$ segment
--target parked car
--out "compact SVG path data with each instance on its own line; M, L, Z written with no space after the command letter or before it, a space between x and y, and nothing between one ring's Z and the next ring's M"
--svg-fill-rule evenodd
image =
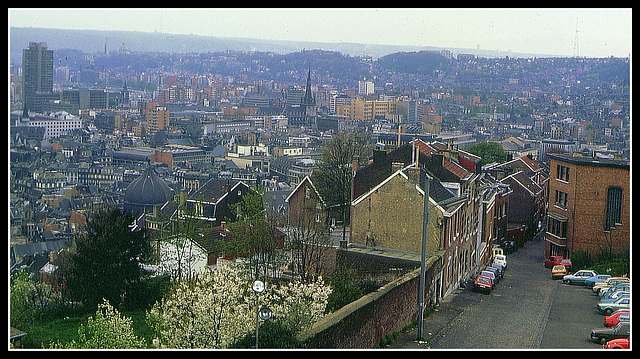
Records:
M590 338L593 342L604 344L609 341L614 339L623 338L628 338L630 333L630 322L619 322L616 326L609 328L593 329L590 333Z
M630 281L629 278L625 277L610 277L603 282L597 283L592 287L592 291L596 294L600 294L599 293L602 288L608 288L615 285L623 283L627 283Z
M630 349L630 339L628 338L617 338L619 339L614 339L609 341L604 345L603 346L604 349Z
M489 271L493 273L494 273L496 280L496 284L499 283L502 277L499 270L498 269L491 266L486 266L482 269L485 271Z
M562 265L564 265L569 271L572 267L572 263L571 260L567 258L563 258L560 263Z
M498 247L493 247L492 250L492 258L494 258L498 255L504 255L504 250L502 248Z
M618 310L610 315L605 317L604 324L605 327L611 327L615 326L618 322L623 321L629 321L630 319L630 311L628 310Z
M505 255L503 255L497 254L499 255L495 255L493 261L495 263L502 264L506 270L507 266L507 260Z
M572 274L565 275L562 279L563 283L570 284L577 284L584 285L585 282L587 278L590 278L597 275L596 271L590 270L580 270Z
M557 265L553 267L551 273L552 279L556 279L563 278L568 272L566 268L562 265Z
M505 241L502 245L501 247L504 249L505 254L509 254L514 252L518 250L518 244L514 241Z
M612 302L599 302L596 307L601 314L610 315L614 312L621 309L630 309L630 297L619 297L616 301Z
M495 262L490 265L490 266L499 270L501 279L503 276L504 278L504 273L505 269L504 265Z
M493 272L485 270L484 270L480 272L480 275L483 275L489 277L492 281L492 289L494 289L497 283L495 275Z
M602 298L610 297L610 296L613 292L620 291L630 291L630 285L628 284L619 284L614 286L613 286L606 289L605 291L604 287L598 295Z
M605 297L601 298L600 302L604 303L611 302L615 302L618 298L623 297L629 297L631 292L623 290L621 290L619 291L612 292Z
M491 292L492 288L493 287L491 278L483 275L477 275L474 281L474 285L473 287L474 291L482 292L488 294Z
M604 282L606 279L611 277L610 275L604 274L599 274L593 277L585 279L585 286L590 287L588 288L593 288L593 286L597 283Z
M557 255L553 255L555 256L551 256L544 261L544 266L547 268L551 268L556 265L560 265L562 261L563 257L564 256Z

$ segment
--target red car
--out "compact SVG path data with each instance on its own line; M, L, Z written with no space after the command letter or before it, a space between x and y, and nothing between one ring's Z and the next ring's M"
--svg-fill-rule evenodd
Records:
M604 325L607 327L612 327L616 325L619 321L624 320L630 320L630 311L628 310L619 310L610 315L605 317Z
M563 260L562 258L560 265L564 265L567 270L570 270L572 266L572 263L570 259L566 258L564 258Z
M487 294L491 292L493 285L492 280L490 277L482 275L477 275L474 281L474 291L478 291L483 292Z
M619 339L614 339L607 342L604 346L605 349L630 349L630 339L628 338L617 338Z
M546 268L551 268L556 265L562 265L563 256L557 255L553 255L555 256L551 256L543 262Z

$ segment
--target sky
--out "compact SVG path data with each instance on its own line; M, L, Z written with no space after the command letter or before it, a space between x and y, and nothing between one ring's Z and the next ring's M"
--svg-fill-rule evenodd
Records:
M59 8L27 9L9 8L9 27L34 27L89 30L122 30L176 34L193 34L206 36L322 42L349 42L371 44L425 46L490 50L494 51L564 56L599 57L629 57L631 53L631 8L488 8L451 8L271 8L123 8Z

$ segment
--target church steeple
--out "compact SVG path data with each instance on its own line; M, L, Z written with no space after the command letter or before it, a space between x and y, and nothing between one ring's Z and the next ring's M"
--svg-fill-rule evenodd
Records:
M303 101L305 105L311 105L315 104L315 101L312 94L311 88L310 67L309 65L309 67L305 93Z

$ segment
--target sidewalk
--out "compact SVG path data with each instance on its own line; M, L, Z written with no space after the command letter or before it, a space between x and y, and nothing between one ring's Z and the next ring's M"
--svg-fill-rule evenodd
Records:
M383 349L429 349L429 343L443 331L464 309L464 305L460 305L460 303L456 303L456 298L458 293L469 289L459 288L457 290L441 300L440 304L423 320L422 336L424 341L417 341L418 331L417 325L409 331L400 335L395 341Z

